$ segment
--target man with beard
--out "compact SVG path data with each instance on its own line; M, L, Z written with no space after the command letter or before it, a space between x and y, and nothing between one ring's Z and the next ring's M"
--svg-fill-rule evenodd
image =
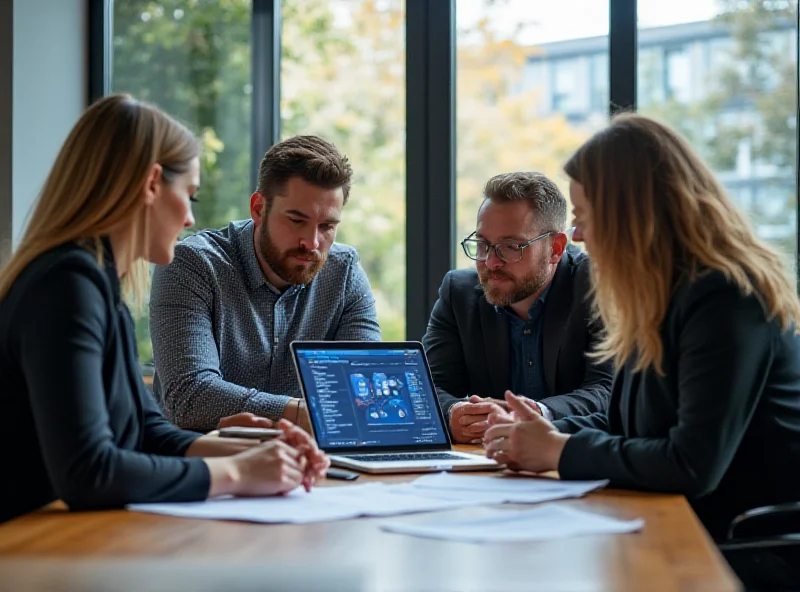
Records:
M487 426L487 417L496 404L505 407L504 393L508 390L528 398L530 406L549 419L606 411L613 371L608 363L597 364L588 356L602 328L591 322L590 294L590 265L588 256L569 243L565 231L567 203L557 186L542 174L530 172L517 172L495 176L486 184L475 231L461 242L466 255L476 261L476 269L450 270L443 280L423 341L444 414L448 419L454 441L464 443L480 443Z
M216 428L224 417L223 425L269 425L266 420L288 419L308 429L308 416L302 402L288 344L295 340L348 340L377 341L381 338L372 291L354 248L334 242L343 207L349 198L352 169L347 159L331 144L315 136L297 136L274 145L260 163L257 191L250 197L251 220L230 223L226 228L199 232L178 243L172 264L155 269L150 307L150 326L156 370L153 389L169 418L183 428L207 431Z

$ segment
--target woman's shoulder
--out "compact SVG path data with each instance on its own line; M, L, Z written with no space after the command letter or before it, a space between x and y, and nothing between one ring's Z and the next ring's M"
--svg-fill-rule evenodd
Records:
M764 322L767 317L766 307L762 297L754 288L748 291L734 278L717 269L704 268L693 274L685 274L679 279L672 300L672 309L681 315L701 310L708 313L716 309L730 315L731 319L752 317L754 321Z
M699 296L706 296L718 292L744 295L741 289L734 279L729 277L720 270L707 268L703 268L693 273L683 273L679 276L678 285L676 296L682 296L688 298Z
M738 296L745 299L752 298L757 293L754 289L746 290L735 273L727 273L721 269L702 266L693 271L679 271L676 277L674 295L687 297L700 296L707 296L713 294ZM753 280L749 273L745 272L743 277ZM754 281L751 286L755 286Z
M111 296L111 287L105 271L98 261L97 255L77 243L70 243L53 248L34 259L20 274L12 286L3 304L15 308L26 302L48 298L66 297L77 292L80 296L89 300Z

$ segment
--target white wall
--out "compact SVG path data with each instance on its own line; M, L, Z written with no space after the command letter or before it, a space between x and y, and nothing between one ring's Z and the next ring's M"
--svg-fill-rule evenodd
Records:
M85 108L87 100L87 2L83 0L0 0L0 18L13 10L12 48L13 55L11 72L0 70L0 160L3 144L8 145L9 133L11 152L10 183L0 162L0 242L11 238L15 246L21 237L31 208L67 134ZM2 105L9 78L11 90L10 126L8 113L3 110ZM0 258L8 254L8 245L0 245ZM10 189L10 221L7 210L9 185ZM0 52L8 45L8 41L0 42Z

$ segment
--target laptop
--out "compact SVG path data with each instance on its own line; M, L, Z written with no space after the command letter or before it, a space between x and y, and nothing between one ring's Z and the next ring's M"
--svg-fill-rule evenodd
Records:
M489 470L501 468L496 462L483 456L453 450L422 345L418 342L295 341L290 345L302 393L308 408L313 434L319 447L328 454L333 465L368 473L398 473L477 470Z

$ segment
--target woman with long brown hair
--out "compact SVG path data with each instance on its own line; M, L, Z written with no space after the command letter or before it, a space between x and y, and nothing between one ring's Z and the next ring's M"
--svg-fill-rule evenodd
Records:
M616 370L609 411L550 423L537 415L528 413L521 401L508 392L507 398L519 417L496 413L485 439L490 456L516 467L536 471L556 469L564 479L611 479L611 486L685 494L711 535L722 539L734 516L756 506L800 499L800 342L797 334L800 304L782 258L758 237L706 165L682 137L664 125L641 115L622 114L580 147L566 164L575 219L593 262L594 308L607 329L594 357L615 362Z
M263 446L242 440L218 438L180 430L165 419L140 377L132 319L123 298L126 293L140 302L147 285L147 263L169 264L180 231L194 223L190 205L200 185L199 143L186 128L156 108L124 95L112 95L97 102L82 115L66 140L47 179L20 245L0 274L0 415L4 420L0 443L6 485L0 489L0 522L62 498L72 509L118 507L132 502L191 501L222 494L261 495L283 493L320 477L329 463L306 433L286 422L280 424L284 436Z

